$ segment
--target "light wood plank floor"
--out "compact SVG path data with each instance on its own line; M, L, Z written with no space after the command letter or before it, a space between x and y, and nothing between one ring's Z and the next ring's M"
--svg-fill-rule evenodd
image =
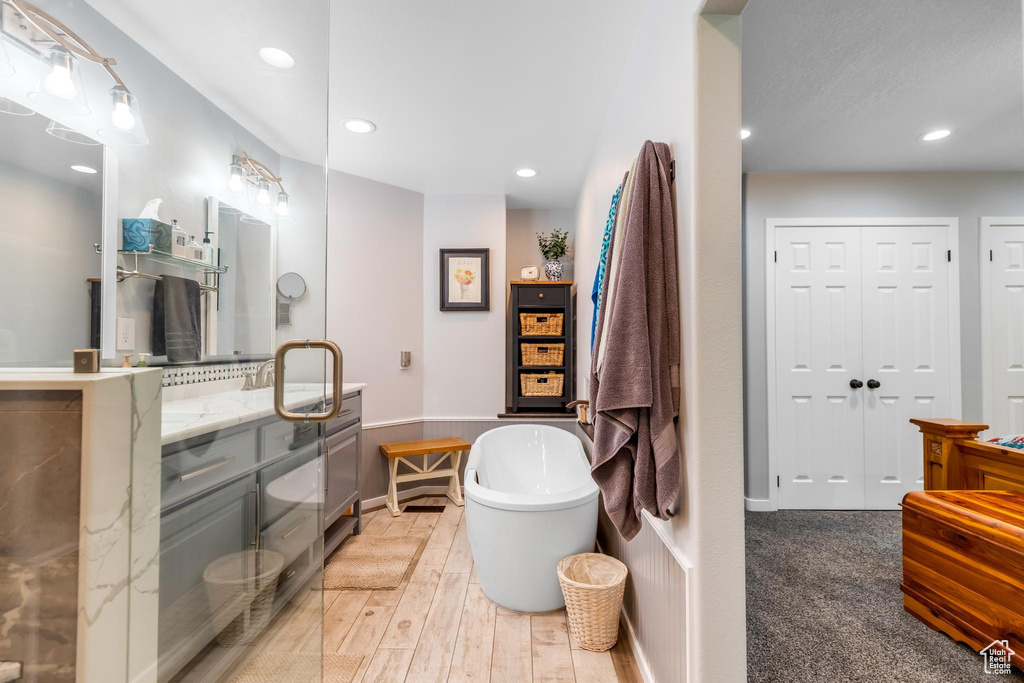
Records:
M364 658L354 681L361 683L479 682L510 683L537 682L638 683L642 680L623 632L611 652L593 653L578 648L568 632L565 609L541 614L524 614L503 609L490 602L481 590L475 573L462 509L443 497L428 497L409 502L447 506L443 513L405 513L394 519L385 508L364 514L364 534L391 536L412 535L427 539L399 587L394 590L351 590L323 592L324 651L360 655ZM291 614L285 613L271 628L270 647L280 650L313 652L319 645L319 629L290 628L289 619L299 619L307 625L310 605L296 600ZM316 600L320 593L313 591L308 600Z

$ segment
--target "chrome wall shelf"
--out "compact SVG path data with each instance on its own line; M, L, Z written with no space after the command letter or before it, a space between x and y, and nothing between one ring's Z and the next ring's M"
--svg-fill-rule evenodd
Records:
M118 250L118 254L127 257L134 257L134 268L129 270L119 265L117 267L117 277L118 283L130 278L137 278L153 280L162 280L163 276L146 273L140 269L139 258L144 257L172 265L193 267L205 274L214 274L215 284L199 283L201 293L218 291L217 280L219 275L228 272L228 266L217 266L184 258L153 249L153 245L149 245L148 251L132 250ZM93 244L97 254L102 253L100 244Z

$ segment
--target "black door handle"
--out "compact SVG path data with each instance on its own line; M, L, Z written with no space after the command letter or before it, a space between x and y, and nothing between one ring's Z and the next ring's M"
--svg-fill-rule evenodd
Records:
M849 384L852 389L858 389L864 386L863 382L857 379L852 379Z
M871 389L876 389L880 387L881 385L879 381L873 379L869 379L867 383L868 388Z

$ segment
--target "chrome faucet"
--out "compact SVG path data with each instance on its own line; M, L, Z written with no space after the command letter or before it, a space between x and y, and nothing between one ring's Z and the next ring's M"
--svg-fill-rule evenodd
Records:
M261 363L253 372L245 375L245 384L242 389L243 391L256 390L266 388L274 387L274 358Z

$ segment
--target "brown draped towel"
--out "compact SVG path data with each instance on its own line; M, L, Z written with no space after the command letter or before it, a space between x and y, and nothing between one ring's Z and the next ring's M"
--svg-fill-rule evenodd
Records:
M625 539L630 540L641 529L641 509L661 519L670 519L679 491L679 454L675 424L680 402L680 333L676 239L669 175L671 153L667 144L646 141L637 160L625 216L615 229L625 231L612 258L618 260L611 301L603 301L598 323L597 339L604 339L603 364L592 361L590 398L595 424L592 474L601 489L607 514ZM607 279L601 297L609 292Z

